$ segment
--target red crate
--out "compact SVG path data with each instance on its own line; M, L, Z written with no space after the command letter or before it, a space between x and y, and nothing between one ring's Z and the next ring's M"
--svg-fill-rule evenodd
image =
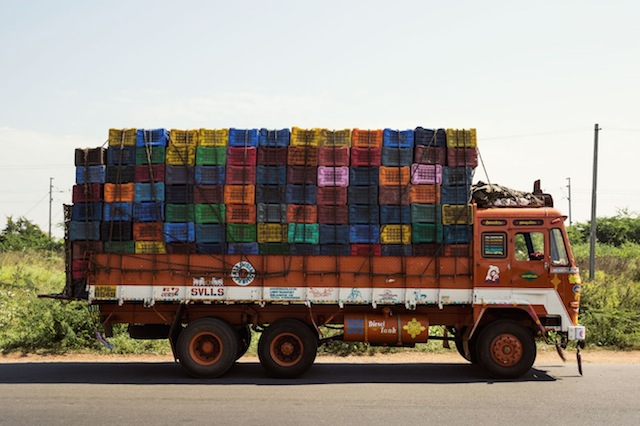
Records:
M292 165L287 167L287 184L301 184L316 185L317 179L317 166L300 166Z
M98 183L93 184L84 184L74 185L72 191L72 201L75 205L75 203L93 202L100 202L103 198L103 185Z
M318 210L316 205L300 205L288 204L287 207L287 222L292 223L304 223L309 224L318 222Z
M316 197L316 204L321 205L347 205L347 192L348 192L346 187L318 187Z
M318 164L321 166L348 166L350 161L350 149L348 146L332 147L328 147L324 146L319 148L318 159Z
M137 222L133 224L133 241L164 241L164 228L162 222Z
M72 259L85 259L89 258L92 254L101 253L103 252L103 243L100 241L74 241L72 244Z
M380 166L382 163L382 148L364 148L352 147L351 150L350 161L351 159L351 166Z
M440 185L428 184L423 185L411 185L410 192L410 199L411 203L418 204L438 204L440 197Z
M287 165L318 166L318 147L306 146L289 146L287 154Z
M227 157L226 161L228 165L245 165L249 166L250 165L255 166L257 163L257 149L254 147L227 147Z
M198 185L194 187L193 196L194 204L220 204L224 203L224 185Z
M271 165L275 166L282 165L287 165L287 147L268 147L262 146L258 147L257 154L257 165Z
M410 198L410 184L405 186L379 186L379 205L408 205L411 203Z
M318 210L318 223L323 224L348 224L348 205L322 205Z
M351 244L351 256L381 256L381 245L377 244Z
M230 204L226 206L226 223L237 223L252 224L256 223L256 204Z
M227 165L226 170L226 184L237 185L255 185L256 181L256 166Z
M469 166L473 168L478 167L478 156L476 148L447 148L447 165L451 167L458 167Z
M444 165L446 160L446 147L437 147L421 145L416 145L414 153L414 162L420 164L437 164Z
M383 136L383 130L362 130L357 128L352 130L351 137L352 135L352 141L351 143L352 147L379 148L382 148Z
M135 166L134 175L134 182L161 182L165 181L165 164L155 164L153 165L139 165Z

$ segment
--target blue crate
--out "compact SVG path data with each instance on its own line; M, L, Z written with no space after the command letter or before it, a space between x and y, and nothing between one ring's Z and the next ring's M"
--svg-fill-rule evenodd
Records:
M228 145L232 147L258 147L258 129L243 129L229 128L229 140Z
M383 147L408 148L413 148L414 144L414 131L409 129L410 130L395 130L387 128L383 130Z
M381 256L412 256L412 246L408 244L383 244L381 247Z
M382 147L382 165L385 166L390 167L411 166L413 162L413 148Z
M100 222L75 221L71 221L68 226L69 240L72 241L90 240L95 241L100 241Z
M326 244L324 245L320 245L320 255L339 256L346 256L350 255L351 249L349 244Z
M305 185L287 184L285 191L285 202L288 204L301 204L312 205L316 204L317 188L313 185Z
M255 241L251 243L229 243L227 250L228 254L237 254L248 255L259 254L259 245Z
M446 133L445 129L426 129L421 127L417 127L414 131L414 145L421 145L437 147L446 147Z
M443 240L445 244L467 244L470 242L472 233L472 226L468 225L444 225L443 228Z
M348 188L348 204L357 204L378 205L378 186L351 186L351 184Z
M384 205L380 207L380 224L411 224L411 209L409 205L402 205L398 206L392 205Z
M128 146L120 147L112 146L107 148L107 165L122 165L135 164L136 154L136 148L132 146Z
M350 167L349 174L349 186L377 186L379 179L379 167Z
M453 186L467 186L471 185L472 181L472 168L467 166L468 167L453 167L443 166L442 171L442 185Z
M164 223L165 243L178 242L187 243L195 241L195 224L192 222L187 222L183 223Z
M71 217L72 221L101 221L103 214L103 204L98 202L94 203L78 203L73 205Z
M106 221L131 221L133 214L133 203L129 202L118 202L114 203L104 203L103 220Z
M440 188L440 204L468 204L470 197L470 186L456 186L442 185Z
M357 244L379 244L380 240L380 225L367 225L357 224L355 225L349 225L349 239L350 243Z
M378 205L352 204L348 204L349 214L349 220L348 218L350 224L380 224L380 209Z
M275 204L285 204L285 186L271 185L256 185L256 203Z
M224 224L195 224L195 241L198 243L225 243L226 230Z
M349 246L349 225L320 224L319 229L319 241L320 245L327 244L338 244L342 245L343 244Z
M258 142L259 146L278 147L285 147L289 145L290 139L290 131L288 128L279 130L270 130L265 128L261 128L259 132L259 140Z
M153 146L166 146L168 142L169 137L169 133L167 129L161 128L156 129L137 129L136 136L136 147Z
M311 244L289 244L289 253L292 255L320 255L320 246Z
M195 183L195 167L167 165L165 168L165 181L167 185L183 184L192 185ZM216 166L220 167L224 168L224 166ZM197 167L203 167L202 165Z
M258 165L256 168L256 185L286 185L287 177L287 166L272 166Z
M164 222L164 204L161 202L141 202L139 203L133 203L133 222Z
M196 253L201 254L227 254L227 249L226 244L222 243L196 243Z
M165 199L165 186L164 182L159 182L155 183L135 183L134 188L134 202L138 203L154 201L163 202Z
M97 165L95 166L80 166L76 167L76 184L95 183L105 183L106 171L106 166L102 165Z
M216 166L195 166L195 183L200 184L223 185L225 182L226 170L224 165L220 165Z

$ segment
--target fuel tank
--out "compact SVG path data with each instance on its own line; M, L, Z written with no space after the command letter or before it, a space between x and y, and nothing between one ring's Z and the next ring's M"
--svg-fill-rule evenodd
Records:
M408 314L402 315L395 315L389 312L378 314L345 314L344 321L344 341L355 341L367 343L375 345L396 346L412 346L416 343L424 343L428 341L429 331L428 316Z

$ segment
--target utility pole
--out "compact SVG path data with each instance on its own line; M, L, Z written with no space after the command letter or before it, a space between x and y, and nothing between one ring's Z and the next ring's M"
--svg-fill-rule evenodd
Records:
M596 217L597 181L598 159L598 134L601 129L596 122L594 129L594 147L593 170L592 197L591 218L590 241L589 277L590 282L594 280L595 272L595 254L596 232Z
M53 202L52 193L53 187L52 183L53 181L53 177L50 177L49 190L49 211L48 232L48 237L51 238L52 232L52 200Z
M567 196L568 204L569 224L572 225L572 214L571 195L571 178L567 176L567 180L568 198Z

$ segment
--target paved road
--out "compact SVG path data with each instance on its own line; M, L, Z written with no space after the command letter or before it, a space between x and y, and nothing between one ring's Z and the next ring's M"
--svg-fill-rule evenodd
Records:
M590 424L637 425L640 421L640 365L590 364L585 366L585 377L579 377L574 363L537 366L520 380L513 382L488 380L479 370L469 364L316 364L304 378L289 381L269 379L257 363L240 363L223 377L215 380L200 380L187 377L178 365L171 363L120 363L116 362L52 363L0 363L0 424L93 425L135 424L284 425L310 424L315 425L407 424L470 425L494 424L579 425Z

